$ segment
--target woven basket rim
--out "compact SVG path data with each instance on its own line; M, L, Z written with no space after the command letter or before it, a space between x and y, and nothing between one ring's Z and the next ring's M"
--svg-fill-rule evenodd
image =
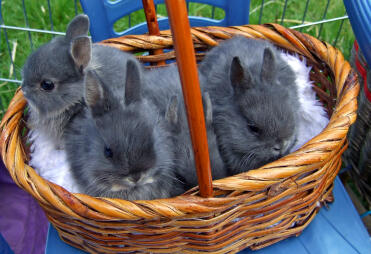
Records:
M336 107L328 125L322 132L298 150L278 160L256 169L233 176L213 181L214 190L228 191L229 190L262 191L291 177L305 170L309 172L319 167L332 156L342 150L349 126L355 121L357 105L356 97L360 88L354 72L339 50L327 43L305 34L274 24L250 25L227 27L198 27L192 28L193 39L195 44L205 43L210 46L214 46L218 43L210 34L221 39L225 39L238 34L244 36L268 40L289 51L300 55L314 62L320 60L328 65L333 72L337 89L337 100ZM109 220L116 219L135 220L141 217L148 218L166 217L170 218L196 214L206 214L225 209L225 208L241 201L240 196L226 197L202 198L197 196L197 186L186 193L190 194L167 199L129 201L117 199L91 197L84 194L72 194L61 187L42 178L29 166L25 164L25 152L21 145L20 130L19 126L22 119L22 114L26 104L22 91L18 89L1 123L1 152L3 160L13 179L17 184L30 193L42 204L47 205L52 202L58 209L78 218L87 217L99 220ZM161 31L161 36L139 35L130 35L121 37L121 49L135 51L140 49L145 50L169 47L170 31ZM88 211L83 212L73 205L88 207ZM107 45L119 39L113 39L102 42ZM157 210L157 214L147 211L148 207ZM330 144L328 148L324 146L317 148L320 143ZM331 147L338 147L334 151L328 151ZM24 178L32 179L31 183Z

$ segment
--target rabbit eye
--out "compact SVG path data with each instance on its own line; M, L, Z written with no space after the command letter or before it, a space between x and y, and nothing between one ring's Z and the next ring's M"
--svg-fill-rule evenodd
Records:
M260 130L257 126L252 124L248 124L248 128L251 129L249 130L255 134L259 134L260 132Z
M46 91L50 91L54 89L55 86L53 82L49 80L43 80L40 85L42 89Z
M104 154L106 158L112 158L113 157L113 153L111 149L109 147L105 146L104 150Z

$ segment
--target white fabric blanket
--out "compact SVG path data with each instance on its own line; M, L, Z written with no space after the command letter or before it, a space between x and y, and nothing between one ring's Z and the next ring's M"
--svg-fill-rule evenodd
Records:
M54 148L54 144L47 139L44 134L37 131L38 130L34 130L29 133L29 139L32 143L31 148L31 155L30 166L32 166L40 176L63 187L70 192L76 193L80 192L78 187L73 177L68 163L66 154L64 150L58 150Z
M281 53L281 55L287 62L294 71L296 75L296 82L299 100L301 106L298 110L299 121L297 128L297 140L293 147L291 148L290 152L296 151L307 142L311 139L319 134L327 125L329 121L327 114L321 103L316 98L316 94L312 87L314 84L309 79L309 75L311 68L306 66L305 60L301 61L300 59L295 56L290 55L285 53Z

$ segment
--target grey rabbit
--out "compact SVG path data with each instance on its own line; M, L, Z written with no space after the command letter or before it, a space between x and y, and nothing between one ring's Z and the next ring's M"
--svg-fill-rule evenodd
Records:
M146 79L144 92L147 97L160 109L160 113L166 117L167 128L171 133L174 145L173 149L175 152L175 163L177 176L184 184L184 188L187 189L198 185L195 166L193 151L183 99L180 80L177 67L173 65L168 67L151 70L146 72L145 79ZM216 143L216 138L212 124L212 108L211 101L207 92L203 97L204 113L205 113L209 150L213 179L224 178L227 174L226 169L219 153L218 147Z
M295 85L295 75L291 68L281 58L277 49L271 44L261 40L249 39L241 37L235 37L222 43L207 53L204 60L200 65L201 81L204 91L209 91L213 105L214 125L221 154L228 168L230 174L235 174L257 168L286 155L296 139L296 110L299 106L297 91Z
M61 143L61 135L65 125L71 116L80 111L82 107L82 87L84 75L84 69L88 66L91 56L91 44L90 40L87 36L89 27L89 21L86 15L78 15L69 23L65 36L57 37L39 48L29 56L23 68L22 73L23 78L22 89L25 97L28 102L30 115L28 120L28 124L31 129L39 129L52 140L58 147Z
M179 95L173 95L170 99L166 113L166 119L174 141L175 160L177 177L179 179L184 183L184 188L189 189L198 185L195 163L191 139L183 101ZM223 178L227 176L226 168L219 152L214 131L212 124L212 105L208 93L203 94L203 102L205 117L207 132L207 136L209 151L210 162L213 180Z
M66 36L55 38L30 55L23 69L23 79L22 90L29 104L30 114L28 124L31 129L38 129L52 140L57 148L63 148L63 141L61 140L65 127L73 116L80 113L84 107L83 92L84 76L88 70L95 70L99 75L103 76L107 84L110 84L113 94L117 95L119 99L123 100L123 93L119 93L123 89L121 80L125 79L126 71L126 60L137 61L132 55L111 47L96 44L92 44L90 40L87 36L89 25L89 21L87 15L79 15L72 20L68 26Z
M113 94L114 90L104 78L93 70L88 71L85 80L85 100L87 107L83 114L76 116L69 125L65 133L65 145L69 162L76 181L82 188L84 192L90 195L131 200L144 200L162 198L166 198L180 194L183 190L181 186L177 188L177 182L173 168L173 153L171 149L171 140L169 134L164 127L156 107L141 95L141 68L137 62L128 60L126 70L127 74L122 85L123 102Z

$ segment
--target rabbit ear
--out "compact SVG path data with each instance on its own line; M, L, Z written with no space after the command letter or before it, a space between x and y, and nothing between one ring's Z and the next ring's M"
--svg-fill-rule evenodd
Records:
M211 125L213 120L212 117L212 105L210 97L208 92L205 92L202 99L203 99L203 104L205 116L206 124L207 126Z
M132 60L128 60L127 65L126 71L125 92L125 105L130 105L130 104L141 100L141 84L140 71L140 67Z
M88 71L85 77L85 93L84 95L85 101L88 107L92 109L93 108L102 102L104 98L104 93L103 88L99 79L97 75L94 71Z
M81 15L78 15L69 23L67 27L66 36L70 41L75 38L79 36L86 36L88 35L89 27L89 20L88 16L84 14L79 14Z
M243 88L248 89L251 85L251 76L248 70L244 70L244 69L242 65L238 56L235 56L232 61L231 67L230 70L230 80L232 85L234 89L239 88Z
M171 97L169 102L167 106L167 109L165 114L165 118L169 123L173 125L177 125L178 123L178 99L176 95L175 95Z
M275 65L276 63L274 54L271 48L265 48L263 56L263 60L261 72L261 80L269 83L273 82Z
M86 68L89 63L91 59L91 43L90 39L86 36L81 36L72 40L72 42L70 48L70 53L75 63L78 67L81 72Z

